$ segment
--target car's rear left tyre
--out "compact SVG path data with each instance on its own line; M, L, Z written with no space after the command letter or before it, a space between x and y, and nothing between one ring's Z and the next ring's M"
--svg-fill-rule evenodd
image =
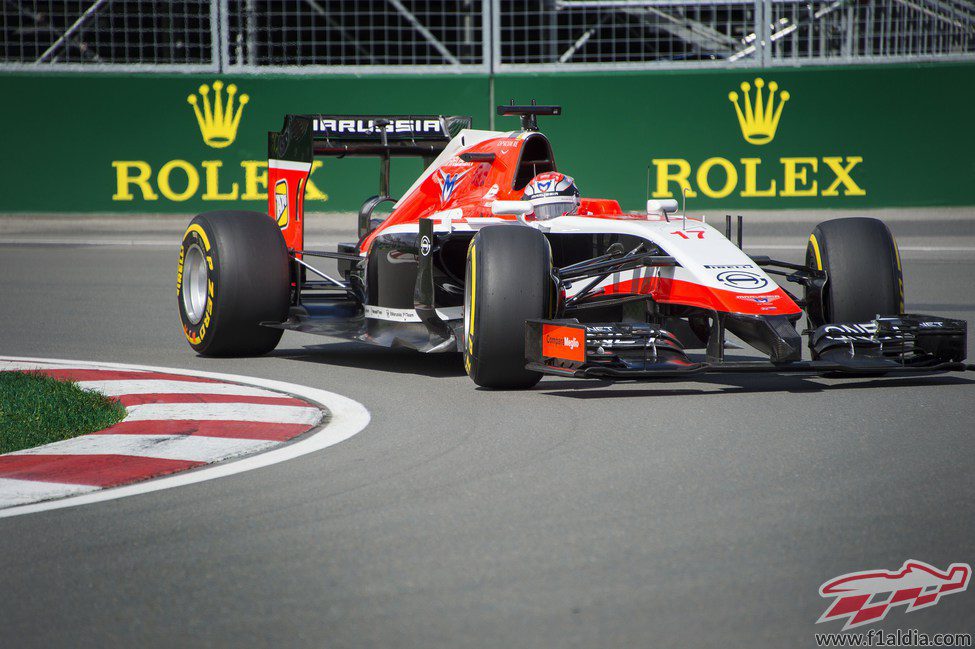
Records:
M550 245L542 233L532 228L515 225L486 226L476 234L468 249L465 287L464 354L465 370L478 386L497 389L522 389L534 386L541 378L541 374L525 369L525 320L544 318L549 315L553 287Z
M283 330L261 326L264 321L280 322L287 318L290 301L289 257L280 229L267 214L241 211L216 211L198 215L192 220L183 237L177 275L177 302L184 335L193 349L204 356L250 356L264 354L274 349L283 334Z
M810 236L806 253L806 266L827 272L827 280L823 290L821 314L817 314L815 309L809 310L811 324L818 327L824 324L846 322L865 322L873 319L878 315L894 315L903 313L904 307L903 279L896 241L883 221L871 218L857 217L831 220L818 224ZM806 300L817 300L817 295L807 289Z

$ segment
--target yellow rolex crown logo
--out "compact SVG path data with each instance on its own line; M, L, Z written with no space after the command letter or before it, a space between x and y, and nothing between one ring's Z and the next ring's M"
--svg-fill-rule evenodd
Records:
M237 87L233 83L227 86L227 97L225 103L223 97L223 82L217 80L212 83L213 93L213 102L210 101L210 86L204 84L199 87L199 99L194 93L188 96L187 101L193 108L205 143L209 146L215 148L224 148L233 143L236 137L244 105L248 104L249 98L247 94L240 94L235 112L234 103Z
M734 105L744 139L751 144L763 145L773 141L785 102L791 97L788 91L782 91L779 95L777 106L775 96L779 85L773 81L768 84L768 91L764 98L762 91L765 85L764 80L757 77L754 81L755 91L755 97L753 102L749 94L751 87L748 82L742 82L740 86L743 93L744 109L740 106L738 93L733 91L728 94L729 99Z

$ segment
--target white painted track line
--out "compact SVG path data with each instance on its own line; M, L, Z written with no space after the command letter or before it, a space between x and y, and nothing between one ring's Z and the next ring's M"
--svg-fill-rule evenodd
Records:
M971 246L903 245L898 245L898 251L902 252L971 252L975 253L975 247ZM748 242L744 247L749 251L772 250L787 250L802 251L806 250L806 244L767 244Z
M187 404L144 404L129 406L126 421L165 420L222 420L304 424L317 425L322 420L322 412L317 408L299 406L228 403L189 403Z
M57 363L40 363L33 361L20 361L15 359L10 361L5 362L3 366L3 370L20 371L43 370L54 370L77 369L83 367L76 363L67 362ZM136 370L125 368L112 368L113 370L121 372L130 371L135 372ZM6 358L0 357L0 359L6 360Z
M212 462L250 453L281 444L272 440L248 440L192 435L153 435L105 434L101 435L86 435L14 452L9 455L122 455L203 462Z
M75 484L66 484L6 478L0 478L0 508L11 507L50 498L56 498L73 495L86 494L99 488L94 486Z
M119 246L132 247L138 246L157 247L173 247L172 239L163 240L145 239L106 239L102 240L65 237L38 238L34 237L16 237L6 236L0 238L0 245L36 245L65 246L82 246L105 247Z
M280 444L268 451L229 462L211 465L194 470L119 487L94 491L66 498L0 509L0 518L52 510L100 502L192 484L272 465L324 449L350 438L368 425L371 416L365 407L349 398L327 391L285 382L236 375L150 366L139 366L111 363L0 356L0 360L33 363L52 363L74 368L106 369L174 373L237 383L291 394L320 404L328 410L327 420L322 428L309 434L296 441Z
M254 387L223 383L209 383L154 379L132 380L109 380L78 381L77 385L83 389L94 390L109 396L140 394L220 394L225 395L283 397L282 393Z

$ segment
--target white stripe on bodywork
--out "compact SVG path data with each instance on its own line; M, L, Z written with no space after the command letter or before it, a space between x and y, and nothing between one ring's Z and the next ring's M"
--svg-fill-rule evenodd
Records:
M82 381L77 382L78 386L84 389L96 391L109 396L116 396L138 394L217 394L226 395L282 397L287 395L255 387L224 383L212 383L189 381L143 379L145 380L104 380Z
M310 425L316 425L322 421L323 414L320 409L312 407L234 403L191 403L189 404L141 404L128 407L128 414L125 421L167 420L209 420L250 421L280 423L297 423Z
M386 307L371 305L364 305L364 315L368 318L399 322L420 322L421 320L415 309L405 309ZM436 309L437 315L444 320L453 320L463 318L463 307L445 307Z
M294 161L273 159L268 159L268 165L269 169L276 169L294 171L309 172L312 165L310 163Z
M120 455L202 462L213 462L246 453L252 453L281 443L274 441L200 436L193 435L86 435L16 452L11 455Z
M519 222L499 217L470 217L463 220L448 219L434 215L431 219L433 220L433 229L436 234L443 234L455 232L475 232L484 227L491 225L500 225L523 226ZM405 223L384 228L378 236L398 234L414 234L418 232L418 223Z
M41 501L88 493L99 488L95 486L26 480L7 478L0 478L0 509L8 507Z

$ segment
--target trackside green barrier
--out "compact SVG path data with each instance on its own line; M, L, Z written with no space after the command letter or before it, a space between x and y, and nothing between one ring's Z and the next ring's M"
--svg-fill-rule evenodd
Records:
M639 209L646 198L677 197L685 190L694 209L777 208L838 208L975 204L975 63L921 65L513 75L372 76L232 76L76 74L0 74L0 108L6 153L0 165L0 212L184 213L238 206L266 209L266 131L279 129L284 113L465 114L473 116L475 128L515 129L515 119L493 118L488 98L492 82L497 101L556 103L564 107L563 117L540 119L540 127L552 138L560 170L573 174L587 196L618 197L626 208ZM353 210L378 188L376 160L318 160L307 189L308 210ZM418 160L395 160L392 190L402 192L421 168Z

